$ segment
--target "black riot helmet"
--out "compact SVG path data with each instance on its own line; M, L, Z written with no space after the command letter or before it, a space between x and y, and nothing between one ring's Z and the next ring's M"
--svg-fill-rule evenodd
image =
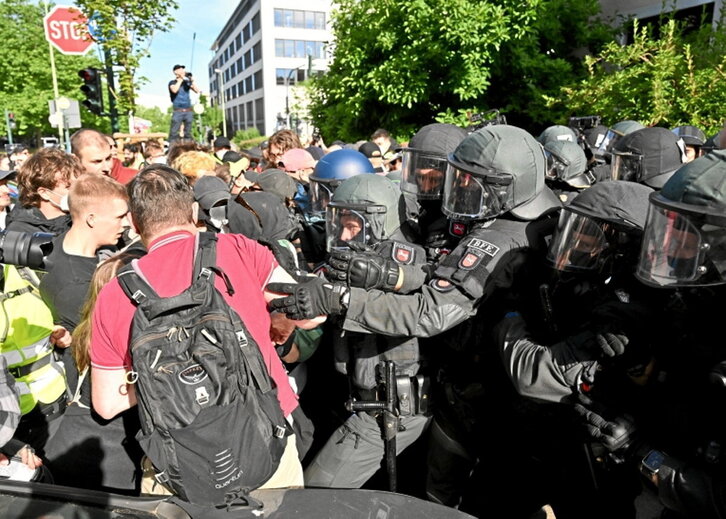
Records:
M654 191L645 185L629 182L614 182L609 181L596 184L580 193L560 214L558 225L550 243L547 255L548 262L558 271L579 272L603 272L609 261L616 258L623 259L631 265L617 265L633 270L646 218L648 197Z
M452 124L434 123L423 127L410 139L408 147L400 149L403 155L400 186L402 191L408 193L416 195L419 200L434 199L441 199L443 190L444 178L447 167L447 158L468 134L465 130Z
M525 130L511 125L494 125L480 129L466 137L449 157L444 186L442 211L452 219L471 221L489 219L508 213L522 220L534 220L547 213L561 208L560 200L545 184L546 159L542 146Z
M631 133L618 140L612 150L611 170L612 180L625 180L643 183L657 189L661 188L672 174L686 162L685 145L682 139L666 128L656 127L649 127Z
M647 224L645 229L636 276L644 283L660 287L680 287L717 285L726 284L726 150L716 150L685 165L674 174L658 194L651 195Z
M574 188L581 189L591 186L595 181L594 175L587 171L587 158L585 152L581 146L576 143L568 141L549 141L544 146L545 154L547 161L546 179L553 182L556 181L564 182Z

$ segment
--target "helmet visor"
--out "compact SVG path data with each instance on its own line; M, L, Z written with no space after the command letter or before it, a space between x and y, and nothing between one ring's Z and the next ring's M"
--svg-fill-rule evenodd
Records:
M591 270L597 267L601 253L608 247L609 243L601 224L586 216L575 213L565 208L560 215L559 220L547 253L547 259L557 271L576 271Z
M442 197L444 178L448 163L445 157L413 149L403 149L401 180L401 191L414 194L420 199L437 199Z
M328 251L342 247L348 247L350 242L357 242L363 244L370 244L373 238L371 219L376 218L386 213L386 207L375 205L340 205L333 203L326 208L326 239Z
M321 213L325 212L335 190L332 184L322 182L310 179L311 203L311 208L312 212Z
M600 142L599 146L593 150L593 154L598 157L602 158L607 156L614 145L620 137L620 134L611 129L605 134L605 136Z
M638 181L642 178L643 172L643 156L639 154L629 153L613 152L611 164L611 178L614 180Z
M551 180L562 179L566 171L567 165L559 158L556 155L545 149L545 154L547 161L546 178Z
M510 203L513 199L514 180L511 175L503 174L493 171L488 174L476 175L460 169L449 163L445 177L442 209L444 213L453 218L461 220L467 220L493 218L510 210Z
M704 286L726 283L726 227L709 223L707 216L683 212L655 205L651 203L641 249L638 267L636 273L637 277L644 282L652 285L673 287L684 286Z

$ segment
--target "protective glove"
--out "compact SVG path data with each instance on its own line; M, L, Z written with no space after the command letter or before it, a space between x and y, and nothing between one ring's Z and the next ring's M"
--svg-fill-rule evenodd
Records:
M330 268L327 273L329 279L346 283L352 287L362 288L366 290L375 289L386 291L395 291L399 285L400 275L399 265L394 261L371 251L357 251L352 248L348 250L332 250L328 262Z
M568 338L567 342L574 346L579 352L594 352L598 357L612 358L623 354L629 342L628 338L625 334L608 331L602 331L594 332L589 330L585 330ZM594 360L588 355L580 360Z
M270 309L282 311L292 320L301 320L312 319L321 315L336 315L342 313L345 309L341 299L347 292L347 287L337 284L332 284L318 277L301 278L302 283L271 283L267 285L266 291L289 295L273 300L269 303Z
M606 410L592 402L589 398L581 397L583 403L579 403L575 404L574 408L576 412L583 420L587 431L590 437L604 445L611 453L619 450L628 448L633 442L636 431L635 425L630 417L626 415L610 417L605 418L607 414Z

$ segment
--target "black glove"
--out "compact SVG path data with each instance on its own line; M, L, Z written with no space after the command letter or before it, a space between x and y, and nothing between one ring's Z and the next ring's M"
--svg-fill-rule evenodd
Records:
M623 354L629 342L628 338L625 334L608 331L601 331L595 332L586 330L568 338L567 341L576 347L579 351L590 351L595 352L601 358L612 358ZM580 360L594 360L588 357Z
M333 250L328 261L330 268L327 274L330 280L345 282L352 287L362 288L367 290L376 289L387 291L395 291L399 283L400 271L398 264L393 260L382 257L374 252L357 252L353 250Z
M342 285L331 284L318 277L301 278L302 283L269 283L265 289L270 292L289 294L285 297L272 300L269 304L272 309L284 312L288 318L295 320L311 319L321 315L336 315L342 313L345 309L341 300L348 288Z
M585 401L589 401L591 405L575 404L574 408L577 414L584 420L586 429L590 437L600 442L611 452L627 448L633 443L636 428L631 418L626 415L605 418L606 411L595 404L589 399L585 398Z

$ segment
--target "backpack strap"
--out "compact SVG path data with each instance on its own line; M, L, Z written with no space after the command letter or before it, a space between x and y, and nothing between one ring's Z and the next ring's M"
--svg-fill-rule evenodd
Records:
M229 296L233 295L235 291L230 279L222 269L217 266L216 261L216 248L218 237L216 233L208 232L200 232L197 236L197 250L193 272L193 277L192 282L195 282L200 276L205 275L211 279L214 279L206 273L219 275L224 282Z
M127 296L138 306L146 300L150 298L158 298L158 295L144 277L137 265L139 260L135 259L130 263L118 271L117 278L122 289Z

